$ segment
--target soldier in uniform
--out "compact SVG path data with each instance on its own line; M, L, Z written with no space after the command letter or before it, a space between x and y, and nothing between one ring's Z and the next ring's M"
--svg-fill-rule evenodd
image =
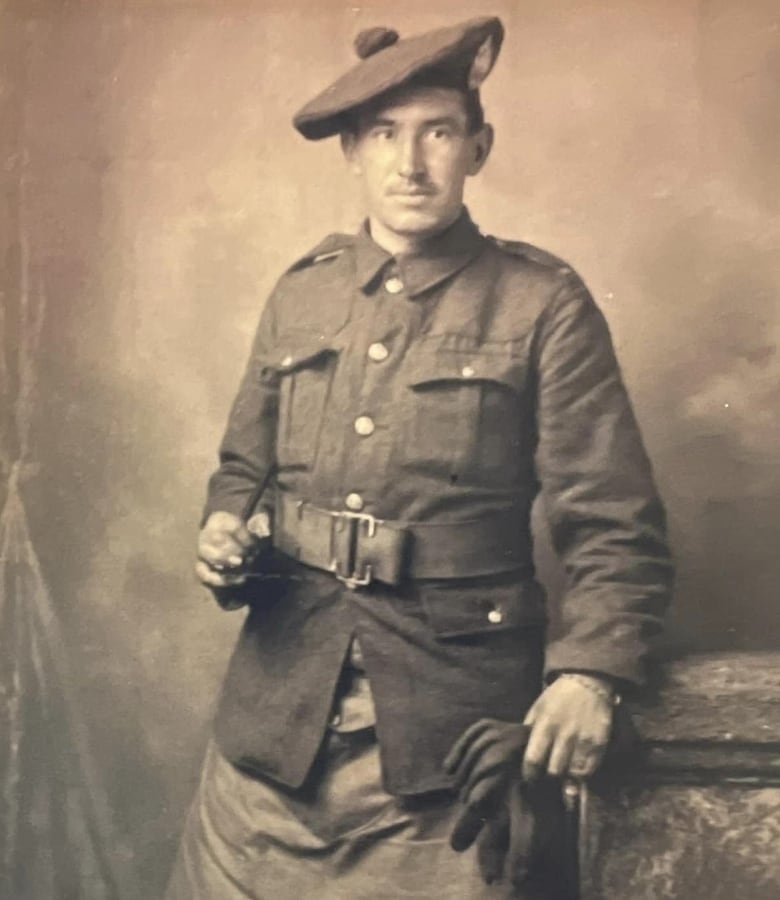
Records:
M497 18L483 18L402 40L388 28L359 34L357 65L294 116L295 127L310 141L339 135L347 163L362 187L368 219L356 234L333 234L288 268L265 306L210 483L198 551L197 574L225 607L249 609L219 700L215 730L168 890L169 900L446 897L455 900L545 896L528 851L534 844L534 785L569 775L586 779L599 764L609 739L616 696L642 686L650 645L667 602L672 577L662 508L603 317L579 277L563 261L529 245L484 237L463 207L464 182L479 172L490 154L493 132L484 119L479 90L498 56L504 29ZM534 573L529 511L540 489L555 546L567 571L563 635L546 647L544 592Z

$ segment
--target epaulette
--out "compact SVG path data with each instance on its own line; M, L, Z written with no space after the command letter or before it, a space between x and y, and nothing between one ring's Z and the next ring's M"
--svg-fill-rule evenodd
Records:
M556 269L563 273L572 271L568 263L561 258L540 248L526 242L505 240L488 235L488 239L500 249L510 254L526 258L536 263Z
M287 274L295 272L338 258L353 242L354 236L346 234L335 233L328 236L308 253L299 259L287 270Z

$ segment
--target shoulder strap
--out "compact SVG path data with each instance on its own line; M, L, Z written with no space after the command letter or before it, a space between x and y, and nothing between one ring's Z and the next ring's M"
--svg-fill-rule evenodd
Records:
M290 273L302 270L338 258L352 243L355 237L345 234L335 233L329 235L314 248L290 266L286 272Z
M563 271L571 271L571 267L561 258L547 251L526 242L505 240L489 235L488 239L499 249L512 255L526 258L536 263Z

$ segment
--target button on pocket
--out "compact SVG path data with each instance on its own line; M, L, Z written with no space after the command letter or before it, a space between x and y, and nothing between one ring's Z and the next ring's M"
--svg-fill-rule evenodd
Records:
M307 467L312 465L316 457L322 423L330 393L331 384L337 361L338 351L333 347L324 345L318 337L305 339L295 336L282 344L279 350L277 365L280 378L280 392L277 440L277 459L280 467Z
M373 419L366 415L361 415L354 420L354 429L356 433L362 437L370 437L374 432L376 427Z
M368 347L367 354L372 361L379 363L383 362L389 357L389 351L386 345L380 342L374 342Z

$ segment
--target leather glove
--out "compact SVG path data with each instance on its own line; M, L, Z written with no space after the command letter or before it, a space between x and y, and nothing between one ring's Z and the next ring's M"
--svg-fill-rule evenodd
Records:
M444 761L445 771L452 776L463 807L450 835L450 844L455 851L462 852L476 842L478 860L483 879L489 884L504 878L519 886L526 880L532 863L535 824L532 806L535 786L523 783L520 778L522 761L530 731L529 726L484 718L468 728L455 743Z

